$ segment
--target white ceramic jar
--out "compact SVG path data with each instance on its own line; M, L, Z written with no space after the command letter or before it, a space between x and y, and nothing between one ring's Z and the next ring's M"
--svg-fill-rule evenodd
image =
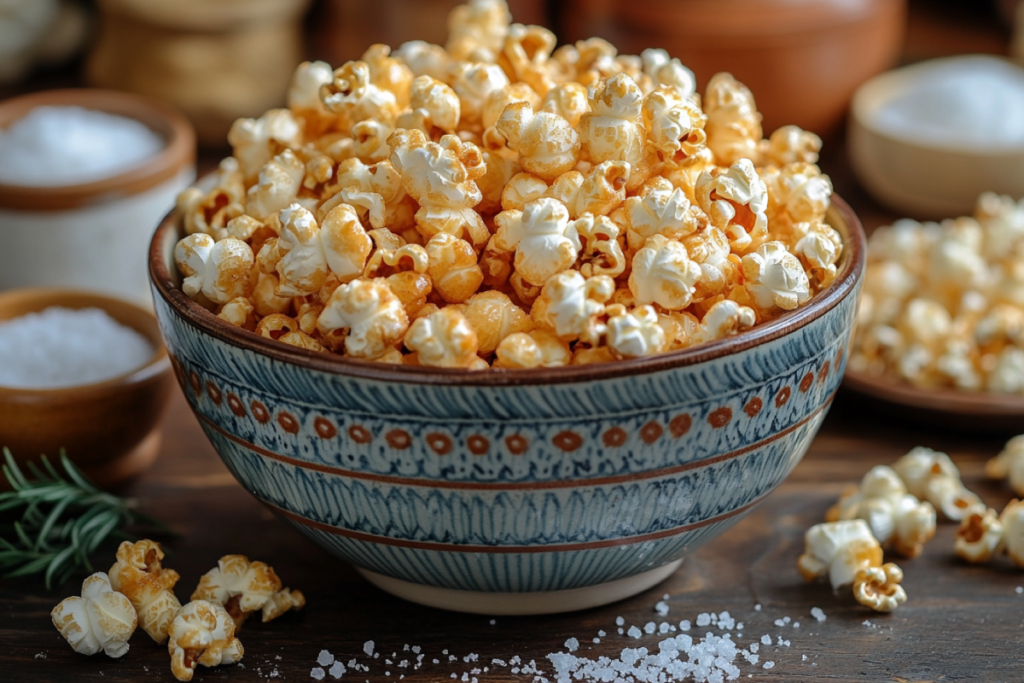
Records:
M76 106L137 119L164 138L164 148L141 165L115 175L76 185L47 187L0 184L0 290L24 287L62 287L103 292L151 307L147 268L148 243L159 220L172 208L177 194L195 179L195 133L186 119L170 107L138 96L112 91L82 89L49 91L16 98L0 103L0 127L8 126L39 105Z

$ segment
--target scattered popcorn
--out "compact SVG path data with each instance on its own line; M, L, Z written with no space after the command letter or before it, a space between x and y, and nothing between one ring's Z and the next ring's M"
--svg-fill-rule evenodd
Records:
M54 625L77 653L91 655L101 651L113 658L118 658L126 654L129 648L128 642L138 623L136 612L128 598L112 589L107 575L99 571L83 581L81 597L70 597L65 599L52 610L51 617ZM37 654L35 658L45 658L45 654Z
M903 481L909 493L919 499L930 503L949 520L960 521L971 507L982 504L977 495L966 489L960 479L959 471L947 454L917 446L893 464L893 469Z
M1024 568L1024 502L1013 498L997 517L995 511L979 505L971 508L961 523L956 535L955 550L958 556L970 562L979 563L988 561L995 554L1006 554L1018 568Z
M378 44L336 70L324 62L305 62L295 70L285 108L235 122L228 136L233 155L223 162L209 190L188 189L177 200L185 234L175 254L185 293L230 325L305 349L386 363L505 370L612 361L656 354L734 335L804 304L835 279L843 244L838 234L824 222L833 187L816 165L821 140L791 125L764 138L752 94L726 73L709 82L702 109L692 72L662 49L625 56L599 37L560 47L547 28L514 24L503 0L473 0L452 10L445 47L414 40L394 50ZM454 315L418 325L446 308L464 317L477 340L454 354L438 350L443 321L458 329ZM1003 388L1024 382L1024 356L1000 348L992 361L1004 369Z
M139 626L159 644L166 642L171 625L182 606L173 593L173 589L179 578L178 572L160 566L164 554L159 544L147 539L134 543L123 541L117 551L117 560L108 573L111 588L127 597L137 613Z
M301 609L306 600L301 592L282 588L281 582L272 568L262 562L251 562L244 555L227 555L218 560L218 566L203 575L190 600L204 600L224 607L234 621L236 631L240 629L247 617L255 611L262 610L262 619L265 623L278 616L289 608ZM331 661L321 662L325 667L334 659L324 650L320 657L330 657Z
M892 563L887 563L879 567L869 567L859 570L854 580L854 596L858 602L880 612L890 612L906 601L907 596L903 588L899 585L903 578L903 572L898 566Z
M233 620L224 608L219 605L200 600L195 600L182 607L175 617L169 629L168 649L171 656L171 671L179 681L191 681L197 664L210 667L238 662L244 654L244 649L238 639L234 637L235 628Z
M1002 451L994 458L986 463L986 475L991 479L1008 479L1011 487L1017 495L1024 496L1024 435L1020 435L1009 440Z

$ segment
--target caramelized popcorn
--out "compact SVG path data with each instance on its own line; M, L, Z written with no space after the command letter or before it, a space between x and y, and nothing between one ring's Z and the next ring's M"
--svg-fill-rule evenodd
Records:
M980 499L962 484L958 470L947 454L922 447L916 447L894 463L892 467L905 484L909 493L919 499L930 503L949 520L956 521L962 520L970 508L980 504Z
M1020 435L1009 440L1002 451L994 458L988 461L985 468L986 474L990 479L1008 479L1010 486L1018 496L1024 496L1024 435Z
M1003 534L1003 528L996 510L982 506L977 506L968 511L956 533L954 549L957 556L971 563L981 563L988 562L999 550Z
M53 624L76 652L91 656L101 650L110 657L118 658L126 654L129 648L128 642L138 623L135 609L127 597L112 589L107 575L101 572L88 576L83 583L81 597L69 597L60 602L51 612Z
M854 596L859 603L879 612L891 612L907 600L906 592L900 584L903 578L903 571L893 563L887 563L877 567L870 567L859 570L854 580Z
M258 561L251 562L244 555L228 555L218 559L218 566L202 576L198 585L191 597L191 601L202 600L224 607L234 622L236 633L249 615L257 611L262 611L263 621L267 622L283 613L278 604L293 606L299 610L306 602L301 592L282 588L281 581L269 565ZM289 596L275 601L275 596L282 592ZM268 611L268 603L275 605Z
M506 369L607 362L672 351L735 335L804 304L839 277L843 239L826 221L833 185L816 165L821 139L792 125L764 137L752 93L728 74L715 75L701 98L692 72L663 49L623 56L607 40L592 38L559 47L549 29L513 23L505 0L472 0L451 10L445 47L415 40L394 49L379 43L337 69L324 62L304 62L294 71L286 107L235 122L228 137L233 149L207 187L186 189L176 203L185 236L174 252L185 293L229 324L298 348L391 364ZM943 384L1005 392L1024 391L1024 256L1024 208L992 194L979 204L978 220L991 227L989 237L977 221L961 221L943 236L936 226L873 238L874 261L865 283L860 326L869 342L850 361L883 372L889 365L926 387ZM901 315L917 287L929 285L935 292L918 298L952 310L947 319L931 319L932 303L913 303L913 315ZM266 604L284 610L294 600L282 595ZM985 259L1001 259L999 272L985 271Z
M241 660L244 652L241 642L235 637L235 624L228 612L221 605L201 600L194 600L181 608L170 627L168 647L171 658L171 670L178 681L191 681L198 664L209 667L235 663Z
M111 588L127 597L137 613L139 626L160 645L167 639L171 622L182 606L172 591L179 578L178 572L160 566L164 554L159 544L147 539L134 543L123 541L117 550L117 560L108 573Z
M869 567L881 567L882 549L864 520L856 520L828 522L812 526L805 534L805 549L798 561L798 568L804 578L809 581L827 576L834 590L853 583L858 572Z

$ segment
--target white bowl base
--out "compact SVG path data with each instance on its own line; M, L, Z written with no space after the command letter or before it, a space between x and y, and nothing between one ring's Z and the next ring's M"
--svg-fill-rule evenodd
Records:
M493 592L460 590L424 585L391 577L357 567L358 571L375 586L398 597L427 606L455 611L496 616L545 614L575 611L600 606L630 597L656 585L675 573L682 563L682 559L633 576L581 588L552 591L524 592Z

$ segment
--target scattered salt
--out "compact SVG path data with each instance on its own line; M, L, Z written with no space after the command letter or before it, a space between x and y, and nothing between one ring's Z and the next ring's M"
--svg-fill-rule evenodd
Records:
M335 656L326 650L321 650L319 654L317 659L317 663L324 667L331 665L335 660Z
M792 625L794 629L795 628L799 628L800 626L800 622L798 621L794 621Z
M164 139L138 120L73 106L38 106L4 130L0 128L0 182L20 186L61 186L83 183L113 176L140 165L157 154L165 146Z
M653 622L649 622L645 624L643 631L647 634L653 634L658 626Z
M670 610L668 604L663 600L655 604L654 608L656 613L660 616L667 616Z
M755 611L761 611L762 609L762 605L759 603L754 606Z
M599 630L598 632L598 636L603 638L604 637L607 635L605 631L603 630Z
M683 631L689 631L691 627L690 621L684 619L679 622L679 629Z
M818 607L813 607L810 612L811 616L815 618L818 622L822 622L826 621L827 617L823 611L823 610Z
M496 619L490 619L489 621L489 625L496 625Z
M37 389L48 389L101 382L127 373L143 365L154 355L153 346L138 332L117 322L103 310L92 308L74 310L60 307L50 307L39 313L31 313L0 323L0 386Z
M322 680L325 678L326 674L323 668L319 667L311 668L310 677L317 680Z
M36 654L35 654L34 658L37 659L47 659L47 656L45 652L41 652Z
M1015 587L1015 591L1017 594L1021 594L1024 593L1024 587L1020 586Z
M330 668L328 672L332 677L336 679L340 679L346 671L345 666L339 661L335 661L333 665Z
M578 641L574 636L565 641L564 646L569 652L574 652L578 649L579 645Z
M642 633L640 629L635 626L631 626L627 633L631 637L637 639L641 637Z
M701 627L708 626L711 622L711 615L707 613L702 613L697 616L696 622L696 626Z
M767 661L763 664L763 668L766 670L772 669L775 665L773 661Z
M624 618L621 616L617 616L615 622L617 626L622 626L626 623L625 622Z
M373 640L369 640L364 643L363 650L367 656L372 656L374 651L374 646L375 644Z
M761 638L761 643L765 645L771 645L772 641L770 635L766 634L764 634Z

